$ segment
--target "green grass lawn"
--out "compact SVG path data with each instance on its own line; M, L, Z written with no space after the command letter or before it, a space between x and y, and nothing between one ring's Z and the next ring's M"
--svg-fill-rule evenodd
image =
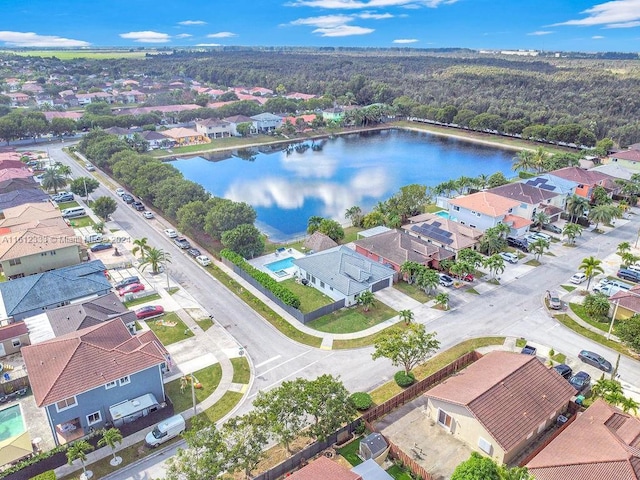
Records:
M242 393L227 390L221 399L203 413L210 422L216 422L222 418L236 406L243 397Z
M150 295L134 299L130 301L124 302L124 305L128 308L148 302L158 300L161 298L159 294L155 293Z
M522 338L519 338L517 339L515 344L517 348L523 348L527 343L526 339Z
M534 266L536 267L541 265L541 264L538 260L532 259L526 262L525 261L525 265Z
M363 228L350 226L352 227L350 227L344 228L345 236L341 242L339 243L343 244L346 244L355 241L357 238L357 234L363 230Z
M394 465L386 471L391 476L396 480L413 480L413 478L409 472L409 471L397 465Z
M162 344L166 346L180 341L193 336L193 332L184 324L175 312L169 312L155 319L148 321L147 323L149 327L158 337ZM175 323L175 326L166 326L159 322Z
M219 149L228 149L238 147L247 147L251 145L260 144L276 143L272 137L264 135L258 135L244 138L242 137L230 137L212 140L210 143L172 148L171 154L164 150L157 150L152 153L152 155L161 157L164 156L169 156L180 155L189 153L202 152Z
M195 379L204 387L200 389L194 389L196 398L196 403L199 403L211 395L219 385L222 375L222 369L219 363L194 372ZM193 406L192 399L192 393L190 383L182 392L180 388L181 380L177 379L165 384L165 391L173 403L175 412L178 413L184 412Z
M295 278L291 278L279 283L287 288L293 293L300 298L301 304L299 310L305 313L314 311L323 306L328 305L335 301L312 286L306 286L296 282Z
M379 301L375 300L369 311L365 312L361 306L345 308L321 317L307 324L307 326L326 333L350 333L364 330L380 323L396 315L397 312Z
M72 220L70 220L70 223L73 228L91 227L95 226L95 222L88 216L84 216L84 217L75 218Z
M574 291L577 287L568 285L561 285L561 289L562 288L567 291L570 292Z
M359 450L360 442L360 438L356 438L348 444L338 450L339 455L343 456L352 466L356 466L364 462L362 460L357 454Z
M200 327L203 331L205 331L212 327L214 323L213 322L210 318L206 317L195 321Z
M66 208L78 207L80 206L78 202L74 201L67 201L69 202L65 202L57 203L58 208L61 210L68 209Z
M232 382L242 384L248 384L250 380L250 368L247 360L244 356L230 359L233 366L233 377Z
M427 204L424 209L425 213L434 213L445 210L435 204Z
M605 336L588 329L579 324L566 314L559 314L554 317L561 323L581 335L595 341L620 353L629 356L635 357L635 355L625 346L613 340L609 340ZM614 332L615 334L615 327Z
M574 313L584 321L590 325L606 333L608 331L610 323L609 322L599 321L588 314L582 304L574 303L570 303L569 306Z
M394 288L400 291L406 295L421 303L425 303L433 299L435 297L430 296L422 289L418 287L414 284L410 284L404 281L399 281L393 285L393 289Z

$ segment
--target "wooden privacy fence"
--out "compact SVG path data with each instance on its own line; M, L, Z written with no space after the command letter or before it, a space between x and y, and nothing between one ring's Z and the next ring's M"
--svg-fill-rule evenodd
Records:
M411 401L437 383L481 358L482 354L475 351L470 351L431 375L407 388L397 395L382 404L370 409L357 419L331 435L327 440L315 442L281 463L272 468L268 471L255 476L253 480L275 480L298 468L302 467L311 459L334 444L345 434L352 434L363 420L368 430L375 431L372 423L395 409ZM410 471L424 480L432 480L433 478L427 471L406 454L398 447L387 440L391 448L390 453L392 457L401 460Z

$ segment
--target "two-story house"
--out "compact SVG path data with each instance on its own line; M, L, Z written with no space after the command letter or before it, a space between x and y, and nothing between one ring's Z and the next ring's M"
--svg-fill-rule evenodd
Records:
M212 139L230 137L232 134L232 130L231 123L224 120L214 119L205 119L195 121L196 131Z
M575 190L575 194L585 198L590 201L592 198L595 187L600 186L608 190L611 194L620 187L615 183L615 177L599 172L591 170L587 170L577 167L566 167L561 169L555 170L548 173L551 176L553 176L574 182L578 184Z
M270 132L275 130L281 126L283 121L282 117L275 115L271 113L267 112L252 116L251 118L255 123L256 128L259 133L265 133Z
M574 195L579 184L576 182L548 174L542 174L522 181L522 183L547 191L558 194L558 196L552 198L551 203L553 206L559 208L563 211L566 209L567 200Z
M553 216L550 215L550 222L558 221L560 214L563 210L559 206L554 209L547 209L554 204L551 202L559 196L558 203L562 204L561 197L559 194L542 189L523 183L510 183L490 189L489 188L488 192L510 199L520 202L520 205L514 209L513 214L520 217L534 221L537 213L543 211L553 211Z
M257 122L251 117L243 115L234 115L236 116L227 117L222 119L230 124L231 134L234 136L241 136L237 129L238 125L246 123L250 124L250 134L256 134L258 131Z
M609 162L614 163L622 167L630 169L637 172L640 168L640 148L632 148L616 152L609 155Z
M480 230L451 220L435 214L427 213L408 218L409 224L403 226L402 228L412 235L429 243L454 253L456 258L460 250L468 248L475 250L476 249L483 234Z
M515 215L515 211L522 203L493 193L483 191L449 200L449 217L462 224L483 231L496 226L501 223L511 226L511 235L520 236L524 234L532 223L529 219Z
M132 334L119 318L101 324L23 348L22 353L37 407L44 408L56 446L68 442L106 426L135 420L158 409L165 400L163 374L168 364L168 353L151 330L137 335ZM118 408L122 404L134 409L137 402L139 410Z

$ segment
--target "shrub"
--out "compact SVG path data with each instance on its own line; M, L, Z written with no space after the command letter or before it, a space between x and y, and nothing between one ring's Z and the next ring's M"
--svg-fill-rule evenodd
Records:
M356 427L355 426L354 433L357 435L361 435L365 432L366 428L365 422L361 420Z
M397 372L394 376L395 381L400 387L405 388L411 385L415 382L415 375L411 372L407 373L402 370Z
M32 478L32 480L56 480L55 470L50 470L45 472L44 472Z
M364 392L357 392L352 394L349 398L353 405L357 410L363 411L369 409L372 405L373 402L371 397L368 393Z

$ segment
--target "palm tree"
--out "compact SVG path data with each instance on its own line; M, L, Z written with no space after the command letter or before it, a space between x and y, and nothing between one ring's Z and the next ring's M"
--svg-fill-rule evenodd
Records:
M600 273L605 273L601 265L602 261L592 256L589 257L584 258L580 264L579 269L583 271L587 277L588 281L586 289L588 292L591 279L596 275Z
M630 397L624 397L620 400L619 404L622 409L626 414L630 411L631 411L635 414L637 414L639 407L640 409L640 404L632 398Z
M165 252L161 249L154 248L150 248L146 253L145 259L141 261L140 266L142 270L146 270L147 266L151 266L152 272L154 274L160 273L160 265L167 263L171 263L170 257L169 253Z
M356 205L346 210L345 215L345 219L350 219L354 227L360 227L362 223L362 211L360 207Z
M623 257L625 253L627 253L631 251L630 243L625 241L618 244L617 250L616 252L619 256Z
M614 393L622 393L622 388L620 382L613 380L607 379L603 376L598 380L595 383L592 388L592 393L594 397L601 397L603 398L608 395Z
M484 266L489 269L490 273L491 273L493 278L495 278L495 275L500 274L505 271L505 265L504 260L499 254L495 254L486 258L484 262Z
M42 181L42 186L47 190L54 190L54 193L58 193L58 189L62 188L67 185L68 181L66 177L60 174L58 168L50 168L43 174Z
M538 147L532 156L532 160L534 167L539 174L545 171L545 162L548 156L547 152L544 151L543 147Z
M399 310L399 318L404 321L406 325L408 325L413 321L414 317L414 312L413 312L409 309Z
M622 265L626 268L627 268L631 265L636 264L639 260L640 262L640 257L637 256L629 252L626 252L622 254Z
M597 230L600 223L609 223L615 218L619 216L619 210L617 206L609 204L603 204L601 205L597 205L592 208L589 213L589 220L595 223L594 230Z
M416 279L417 273L419 272L421 265L416 262L411 261L407 261L402 264L400 268L400 272L405 275L407 283L412 284Z
M426 292L432 293L435 289L436 290L439 283L439 277L438 272L425 266L420 266L422 267L419 271L416 281L417 285L421 288Z
M564 236L566 236L569 244L574 244L576 237L581 235L583 230L579 224L573 223L566 223L564 228L562 232Z
M511 232L511 227L508 225L504 223L499 223L493 227L492 226L492 230L496 232L500 238L505 239L508 237Z
M441 306L443 309L448 310L449 304L449 295L446 293L442 292L437 295L435 299L435 303L437 306Z
M75 460L80 460L83 471L83 477L86 479L93 477L93 472L86 470L85 463L87 459L87 455L86 454L95 448L85 440L79 440L70 445L66 453L69 465L72 465Z
M528 245L532 249L537 261L540 257L549 247L549 242L543 238L539 238L533 242Z
M512 168L515 171L529 171L534 169L535 165L533 158L533 152L530 150L524 150L517 153L517 154L513 159L514 162Z
M548 223L550 218L549 217L544 211L538 211L534 216L533 220L534 222L537 226L539 233L541 230L543 225L547 224Z
M135 256L139 251L141 256L141 260L144 260L146 253L152 248L148 244L148 240L145 236L144 238L137 239L133 241L134 246L131 253Z
M567 211L571 217L571 222L574 222L576 218L582 217L584 215L584 211L588 208L588 203L587 199L574 194L568 199L566 203L566 207Z
M119 429L115 428L111 428L107 430L104 430L102 438L98 442L98 446L101 447L107 446L111 448L113 456L113 459L109 462L113 466L117 466L122 462L122 458L116 456L115 450L116 446L122 442L123 437Z
M361 292L358 296L358 304L360 304L365 312L368 312L371 307L374 303L375 298L372 292L368 290Z

